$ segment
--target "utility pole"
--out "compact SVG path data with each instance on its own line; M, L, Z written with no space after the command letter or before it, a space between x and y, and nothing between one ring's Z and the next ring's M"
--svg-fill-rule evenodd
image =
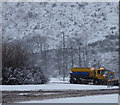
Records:
M89 63L88 58L88 36L86 32L86 67L88 67L88 61Z
M62 32L62 36L63 44L63 81L65 81L65 37L64 32Z
M89 66L89 62L88 51L88 33L85 32L88 30L84 24L81 25L86 29L83 29L83 31L84 31L86 36L85 43L86 50L85 51L86 57L85 62L85 66L88 67Z

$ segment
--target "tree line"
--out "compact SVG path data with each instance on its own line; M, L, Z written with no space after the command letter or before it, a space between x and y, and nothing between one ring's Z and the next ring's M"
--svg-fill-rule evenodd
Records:
M57 49L52 49L50 48L50 44L48 43L49 37L39 35L39 34L33 36L23 37L23 39L18 39L13 41L9 40L3 41L2 55L3 73L3 84L15 84L13 83L20 84L24 84L35 83L33 84L42 83L46 83L49 79L50 75L55 77L59 76L63 77L63 80L65 80L65 77L69 76L70 69L73 67L101 67L106 67L110 68L109 63L113 63L112 62L106 63L106 65L103 64L107 61L100 55L104 55L106 47L101 47L106 43L111 43L111 39L109 39L115 36L112 36L109 38L106 38L101 45L101 41L89 44L86 44L86 40L82 37L68 37L64 36L64 33L62 33L61 41L57 47L55 48ZM113 56L114 60L115 68L117 69L118 64L117 60L117 56ZM113 55L110 55L111 58L107 58L108 61L111 61ZM117 38L112 38L112 41L113 39L115 44ZM103 50L103 52L100 51ZM108 49L109 45L107 48Z

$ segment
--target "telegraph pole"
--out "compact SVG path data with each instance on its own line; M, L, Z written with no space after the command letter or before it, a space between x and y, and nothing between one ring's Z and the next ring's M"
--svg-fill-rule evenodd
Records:
M62 36L63 44L63 81L65 81L65 37L64 32L62 32Z
M81 25L83 25L85 29L83 29L85 33L86 37L85 42L86 40L85 44L86 50L85 52L86 56L85 65L87 68L89 64L88 51L88 33L85 32L88 30L84 24Z
M89 63L88 58L88 36L86 32L86 67L88 67L88 61Z

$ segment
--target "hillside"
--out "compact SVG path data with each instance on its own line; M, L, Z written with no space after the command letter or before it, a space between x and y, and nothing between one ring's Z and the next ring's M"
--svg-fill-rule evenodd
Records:
M114 35L118 34L118 4L117 2L111 3L90 3L85 2L81 3L79 2L61 3L63 2L53 3L44 2L36 3L30 3L24 2L18 3L14 3L6 2L8 3L3 3L3 15L2 13L3 19L3 38L5 39L9 39L13 40L19 38L27 37L36 35L37 34L48 37L48 42L50 46L50 49L55 48L60 43L62 35L62 32L64 32L66 41L68 37L79 37L81 40L86 41L91 43L96 41L105 39L106 36L110 35Z
M33 2L4 2L2 6L3 13L2 14L2 26L3 42L7 43L12 42L19 40L23 41L28 48L28 50L31 54L30 61L27 63L31 66L40 66L43 70L48 72L48 73L56 76L65 74L68 75L71 67L86 67L90 66L99 67L101 66L114 71L118 72L118 50L119 46L118 31L119 26L118 17L118 2L104 2L96 3L98 2L93 3L89 2L90 3L84 2L65 2L67 3L59 2L56 3L52 2L41 2L37 3Z

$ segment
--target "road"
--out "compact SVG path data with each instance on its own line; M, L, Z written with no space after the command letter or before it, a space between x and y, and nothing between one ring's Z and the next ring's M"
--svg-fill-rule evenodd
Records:
M78 97L87 96L96 95L111 94L118 94L119 92L119 88L117 89L102 89L86 90L71 90L73 89L66 90L62 90L58 91L54 90L48 91L46 90L42 91L44 90L34 91L3 91L2 94L2 103L13 103L25 101L36 100L52 99L59 98L74 97Z

